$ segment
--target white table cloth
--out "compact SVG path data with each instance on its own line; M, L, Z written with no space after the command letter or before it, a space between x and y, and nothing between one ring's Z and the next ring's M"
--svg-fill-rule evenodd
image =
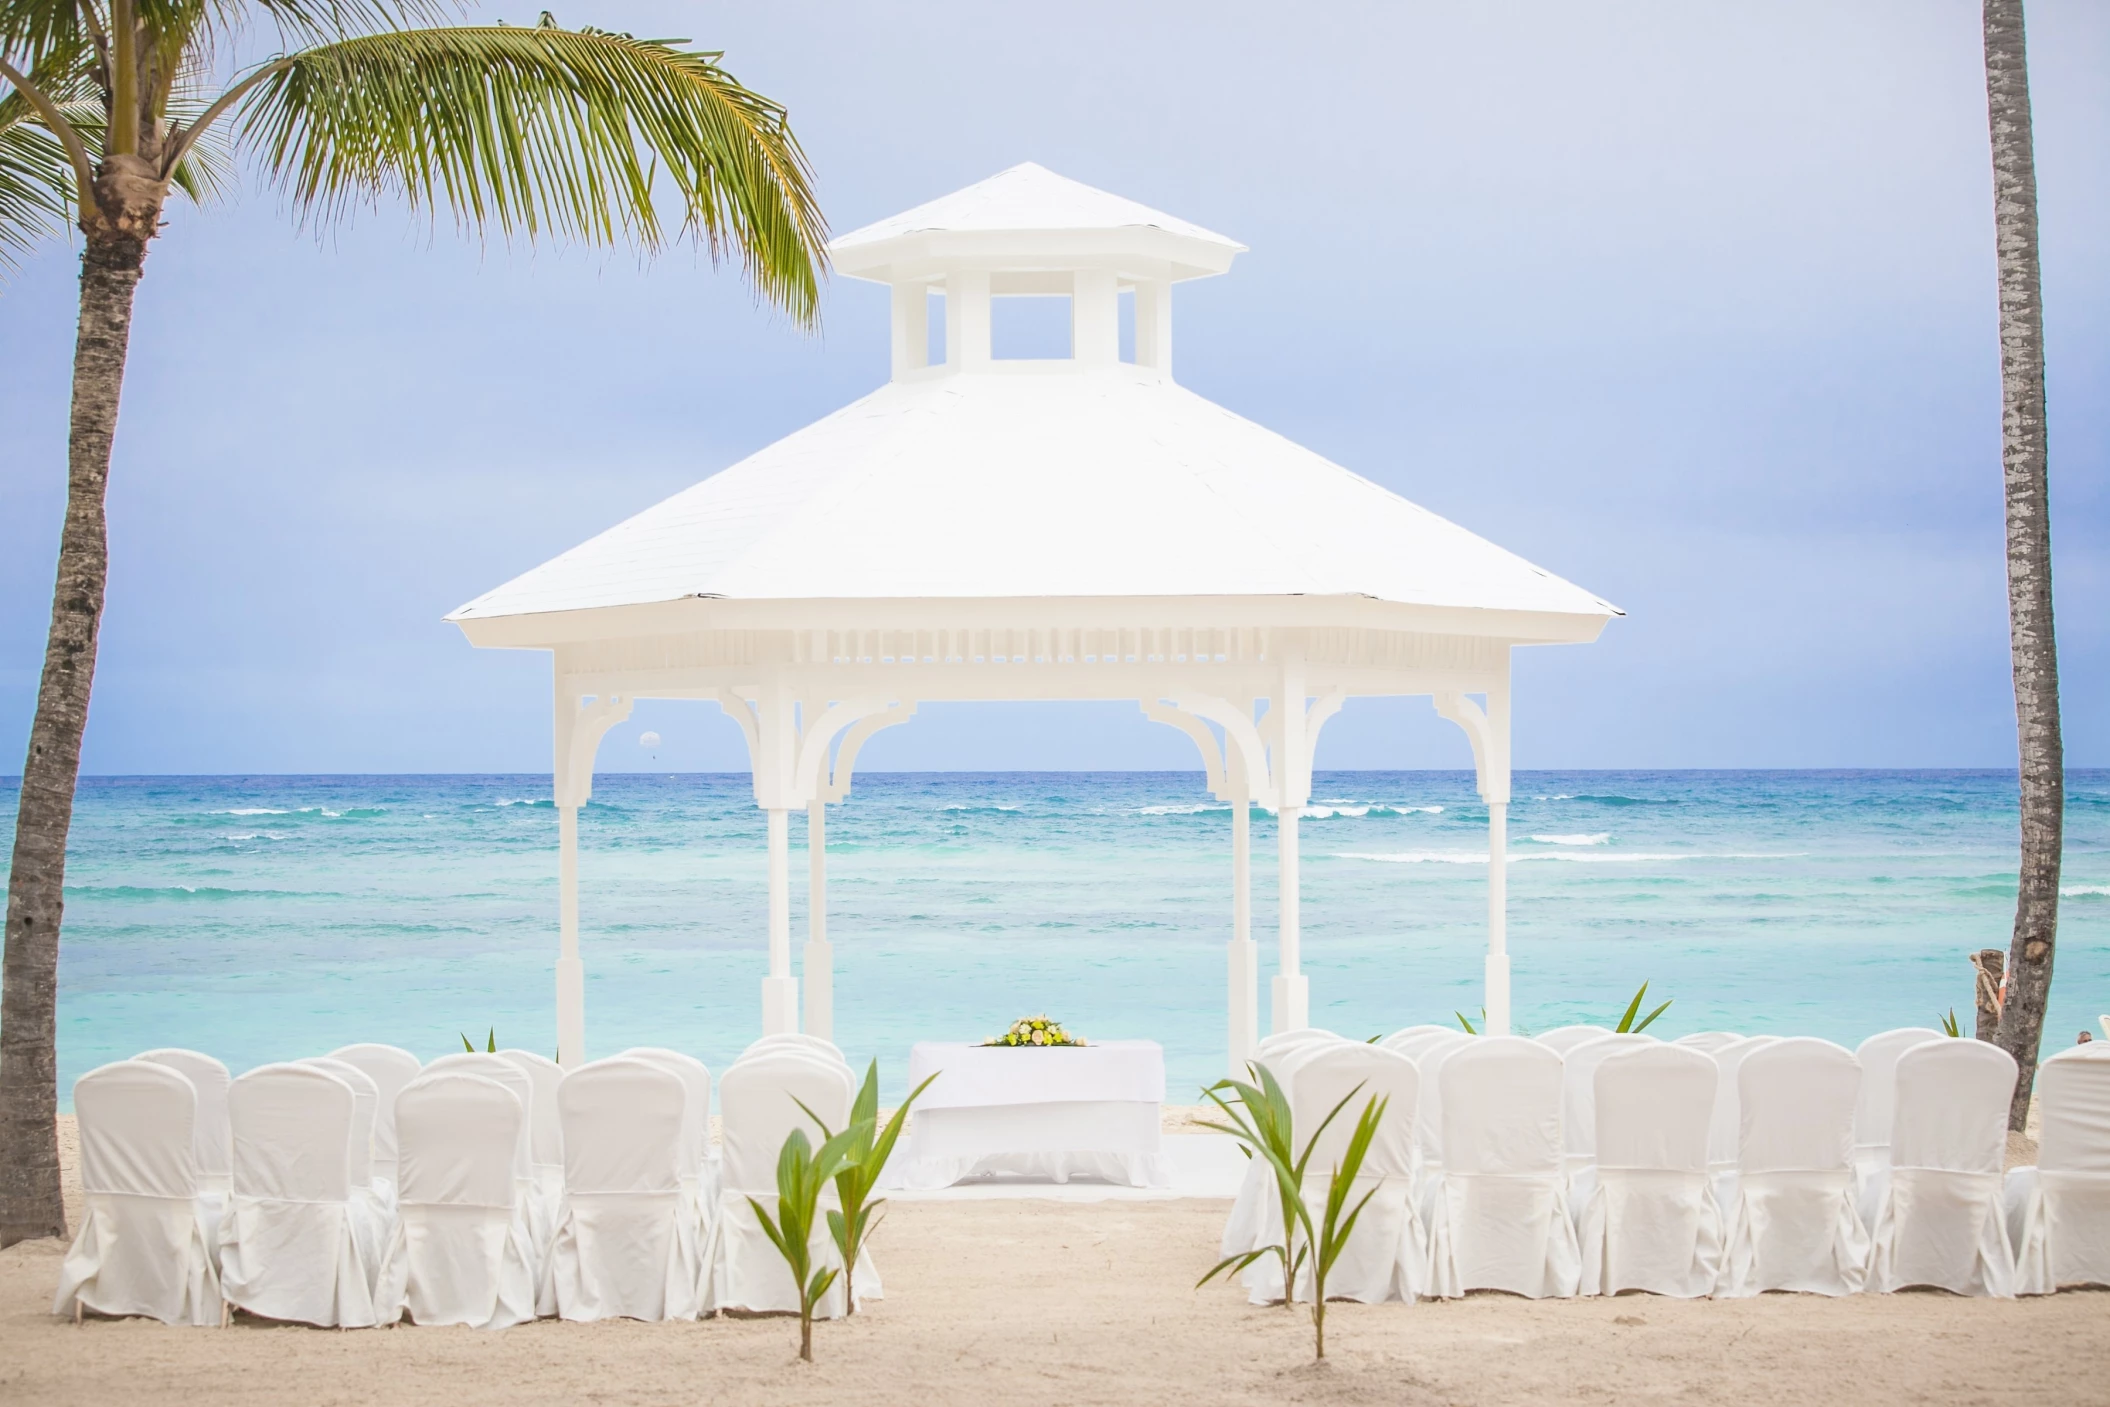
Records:
M1164 1093L1163 1049L1155 1042L1140 1040L1054 1048L988 1047L960 1043L920 1042L911 1049L909 1088L937 1073L914 1107L909 1135L888 1168L886 1186L904 1189L937 1189L970 1177L1009 1176L1064 1183L1076 1176L1136 1187L1170 1187L1170 1171L1161 1149L1160 1119Z

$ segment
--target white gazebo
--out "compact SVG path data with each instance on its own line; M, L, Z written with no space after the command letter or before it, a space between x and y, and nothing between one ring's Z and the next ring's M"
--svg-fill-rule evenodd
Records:
M1319 731L1351 696L1425 695L1468 736L1489 818L1487 1024L1496 1033L1510 1024L1504 864L1510 780L1510 655L1516 645L1593 642L1617 607L1178 385L1173 376L1173 284L1225 272L1243 246L1207 230L1028 164L833 241L836 270L892 288L892 377L880 389L459 608L450 617L476 647L549 650L554 656L554 797L560 819L561 933L556 975L560 1059L582 1060L585 1010L578 930L577 828L600 738L642 697L716 700L744 731L768 835L768 971L761 984L764 1031L832 1034L832 963L824 899L825 805L846 798L860 745L928 700L1128 700L1196 742L1213 794L1233 807L1228 995L1230 1067L1240 1069L1258 1037L1258 950L1250 934L1249 809L1256 802L1279 816L1279 935L1270 1014L1275 1031L1307 1026L1308 986L1299 966L1299 826ZM1071 356L1057 360L994 359L991 309L1005 298L1068 298ZM789 821L807 813L811 893L802 1003L791 957ZM1122 298L1133 297L1133 359L1122 357Z

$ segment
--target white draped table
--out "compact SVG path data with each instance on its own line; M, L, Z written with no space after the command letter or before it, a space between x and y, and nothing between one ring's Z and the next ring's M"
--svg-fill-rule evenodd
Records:
M885 1184L898 1189L941 1189L968 1178L1005 1177L1066 1183L1074 1176L1134 1187L1169 1187L1171 1178L1160 1143L1164 1078L1162 1048L1155 1042L1139 1040L1054 1048L998 1047L939 1042L917 1042L909 1058L909 1088L939 1076L915 1102L906 1146L890 1161Z

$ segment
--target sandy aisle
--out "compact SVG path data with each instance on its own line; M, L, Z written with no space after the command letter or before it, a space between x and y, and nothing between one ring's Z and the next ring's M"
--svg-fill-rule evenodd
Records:
M415 1329L343 1333L247 1326L224 1333L119 1321L76 1327L48 1316L61 1247L42 1241L0 1252L0 1400L9 1404L380 1403L410 1407L735 1403L1097 1404L1218 1403L1478 1404L1627 1403L1910 1404L2099 1402L2110 1379L2110 1293L2001 1304L1919 1294L1832 1301L1786 1296L1722 1303L1631 1298L1535 1303L1495 1296L1411 1307L1334 1305L1329 1315L1333 1359L1315 1372L1304 1314L1247 1307L1236 1290L1190 1288L1213 1254L1227 1204L990 1202L898 1205L877 1246L890 1297L855 1322L819 1326L816 1367L795 1363L795 1325L781 1319L669 1325L540 1323L500 1333Z

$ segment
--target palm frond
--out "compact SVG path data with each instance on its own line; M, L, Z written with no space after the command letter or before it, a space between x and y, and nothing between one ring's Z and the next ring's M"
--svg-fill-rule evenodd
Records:
M44 240L59 235L66 229L73 203L75 179L72 165L61 142L44 126L25 95L10 86L0 90L0 274L19 267L19 260ZM49 81L49 65L32 75L32 81Z
M27 59L32 66L39 63L55 48L87 48L90 33L81 0L0 0L0 53Z
M826 236L807 159L778 104L741 86L711 55L606 32L498 26L438 28L377 34L328 43L288 56L243 99L241 133L305 215L332 218L350 203L397 194L422 211L447 206L462 226L534 238L544 233L606 245L622 237L654 251L668 239L660 185L671 186L680 206L679 227L717 259L736 252L757 292L807 324L814 318Z

